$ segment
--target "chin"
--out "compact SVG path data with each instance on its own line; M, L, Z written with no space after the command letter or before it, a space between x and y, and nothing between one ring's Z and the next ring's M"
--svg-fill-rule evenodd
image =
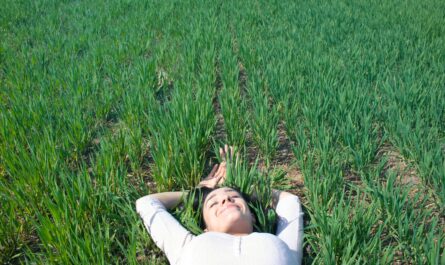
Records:
M252 220L246 216L241 214L240 212L235 212L226 216L225 222L228 222L225 224L227 224L225 228L226 233L230 233L232 231L237 230L237 233L246 233L246 231L251 230L252 224Z

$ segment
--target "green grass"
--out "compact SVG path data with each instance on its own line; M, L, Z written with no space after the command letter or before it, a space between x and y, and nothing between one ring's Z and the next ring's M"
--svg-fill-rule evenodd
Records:
M279 135L281 122L290 145L283 147L295 157L284 166L296 166L304 177L304 187L299 190L306 212L304 264L391 264L396 262L418 264L445 264L444 205L445 201L445 23L443 1L225 1L209 2L196 0L140 1L127 0L85 1L24 0L1 3L0 28L0 264L66 264L167 264L165 257L150 239L134 209L134 200L150 192L193 188L207 172L210 161L217 161L214 143L226 142L239 147L246 163L235 166L229 180L248 192L256 191L262 198L257 210L260 231L273 231L273 212L267 210L271 187L289 188L289 176L282 178ZM183 212L176 215L192 230L196 219L195 213ZM248 150L258 150L257 156L266 166L260 172L246 162L256 160ZM225 134L221 137L216 127L218 111L222 115ZM389 150L401 160L395 163Z

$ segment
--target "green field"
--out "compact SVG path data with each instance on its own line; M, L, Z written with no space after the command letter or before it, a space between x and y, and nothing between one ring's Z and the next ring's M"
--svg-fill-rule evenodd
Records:
M253 183L266 195L270 187L286 189L300 196L305 208L304 264L445 264L445 0L382 0L296 1L113 0L84 1L54 0L2 0L0 4L0 264L167 264L167 260L151 240L135 210L135 199L151 192L192 188L218 159L215 151L223 142L239 147L244 164L236 169L237 178L248 177L246 187ZM193 218L190 214L178 213L184 223ZM273 229L265 216L264 230Z

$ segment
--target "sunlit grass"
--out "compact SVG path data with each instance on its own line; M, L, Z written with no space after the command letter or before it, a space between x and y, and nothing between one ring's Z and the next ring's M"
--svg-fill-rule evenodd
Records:
M215 161L214 143L225 142L239 147L245 163L231 167L228 183L239 186L242 191L259 194L261 198L256 210L259 230L273 232L274 213L270 209L270 188L288 188L279 167L280 122L291 145L284 147L296 157L292 162L304 176L304 188L298 190L305 207L305 263L326 264L390 264L394 263L445 264L444 204L445 200L445 89L445 26L443 1L338 1L229 1L207 2L194 0L180 1L64 1L42 0L38 1L3 1L0 21L0 263L65 264L166 264L166 259L150 239L134 209L134 200L150 192L192 188L208 170L208 164ZM391 165L381 146L391 146L411 170L409 176L400 169L403 165ZM197 217L186 211L176 214L192 232L200 232L193 224ZM248 164L248 150L258 150L257 158L264 162L266 170ZM220 139L216 130L216 114L222 114L226 139Z

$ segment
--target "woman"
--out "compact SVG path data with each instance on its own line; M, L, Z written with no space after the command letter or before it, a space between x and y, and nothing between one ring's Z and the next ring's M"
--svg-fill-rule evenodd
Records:
M254 265L269 264L275 265L288 264L300 264L302 255L303 215L298 197L287 192L273 190L274 207L278 216L278 223L276 235L252 232L255 219L246 201L238 191L229 187L215 188L224 182L226 174L226 164L224 160L220 165L215 166L207 178L201 182L199 186L210 190L203 199L202 212L206 232L196 237L183 227L166 209L172 210L179 202L186 192L167 192L148 195L137 200L136 208L144 222L145 226L158 247L163 250L171 264L191 265L234 264L250 264ZM229 148L226 144L225 150L220 150L221 157L226 157Z

